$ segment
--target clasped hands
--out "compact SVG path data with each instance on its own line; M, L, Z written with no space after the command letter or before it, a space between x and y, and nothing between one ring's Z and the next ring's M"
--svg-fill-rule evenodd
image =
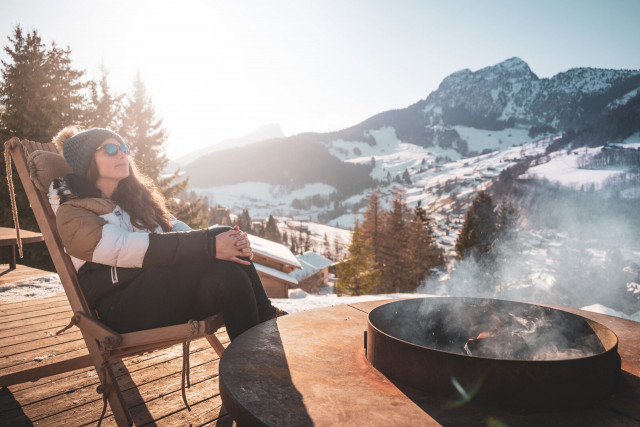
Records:
M241 231L238 226L234 226L233 229L216 235L216 258L222 260L233 261L245 265L250 265L249 261L253 259L253 254L248 237L247 233ZM248 259L248 260L240 258L242 257Z

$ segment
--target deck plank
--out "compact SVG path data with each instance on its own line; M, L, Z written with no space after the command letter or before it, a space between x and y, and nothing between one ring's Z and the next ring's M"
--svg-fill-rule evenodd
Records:
M55 337L55 332L49 329L27 332L2 338L0 342L0 354L4 353L6 347L8 352L9 351L8 347L49 339ZM78 328L73 328L66 331L56 337L71 337L70 336L81 338L81 334Z
M38 400L38 393L44 393L45 396L52 393L57 393L58 388L62 392L67 392L84 386L86 381L87 372L93 371L93 368L84 368L84 369L57 375L34 383L27 383L17 384L11 387L14 393L32 388L36 389L35 394L22 396L31 401ZM156 365L161 365L171 359L181 357L182 353L181 347L179 345L164 350L147 353L126 359L126 364L130 372L136 372L137 370L150 368ZM198 358L197 353L210 348L209 344L203 338L192 343L192 351ZM54 391L43 391L50 385ZM46 380L47 384L41 383Z
M233 425L233 421L224 408L219 395L218 376L219 357L204 338L191 343L190 365L191 388L187 390L187 398L192 408L192 412L186 411L181 395L182 346L179 344L165 349L130 357L112 365L136 425ZM55 337L55 332L68 324L72 312L64 295L13 303L2 303L0 313L0 374L7 374L77 356L87 353L80 331L75 327ZM13 385L0 391L0 426L40 425L47 426L96 424L102 409L102 397L94 391L99 383L95 368L84 368L31 382ZM216 334L225 346L229 342L227 332L223 329ZM116 425L109 408L103 425ZM39 362L33 357L56 354Z
M156 413L160 416L179 410L183 407L180 390L181 378L181 359L175 359L166 363L166 366L155 366L135 372L130 372L126 369L121 369L120 373L127 373L118 377L118 381L123 393L132 395L131 399L127 399L128 404L140 404L172 394L177 394L176 404L172 406L168 400L165 408L156 409ZM102 397L95 392L98 380L94 370L91 375L87 375L85 382L81 387L72 390L68 390L51 397L47 396L21 408L33 422L48 419L59 425L66 412L74 409L80 401L85 405L96 405L102 408ZM217 377L217 360L213 360L210 353L208 358L203 354L201 363L192 366L191 372L192 386L187 392L187 399L195 401L203 400L201 387L194 387L199 383L213 378L213 371ZM13 422L19 418L19 414L15 409L3 414L3 418ZM93 414L87 414L87 421L73 419L79 423L90 422L100 414L100 409ZM25 398L24 393L13 393L17 400ZM134 395L139 392L143 400L136 399ZM218 394L217 378L215 384L215 395ZM57 402L54 406L50 403L53 399ZM155 418L144 421L150 422Z
M53 297L37 299L32 301L38 301L38 304L31 301L25 301L9 303L5 302L0 305L0 318L5 315L19 313L24 313L39 310L43 308L57 306L68 306L68 301L65 294L59 294Z
M13 321L0 324L0 330L6 331L31 326L35 329L47 326L54 322L57 324L62 323L68 324L72 316L71 309L65 311L63 310L59 312L40 316L27 317L23 319L17 319Z
M16 323L23 322L28 319L40 319L44 317L53 316L63 313L69 312L69 308L67 304L67 306L63 306L51 307L43 308L36 311L20 313L11 314L4 316L0 317L0 328L10 327Z
M7 343L6 346L3 339L0 349L0 357L9 357L22 354L34 350L43 349L54 346L58 346L75 341L82 340L81 332L76 332L74 333L65 333L58 335L47 335L40 338L29 340L20 339L18 342L11 345ZM18 337L9 337L13 339ZM0 361L0 367L3 365ZM19 336L24 337L25 335Z
M0 374L6 374L16 370L12 368L21 367L17 370L23 369L21 365L26 365L34 363L37 365L41 365L50 363L54 356L60 356L64 355L65 358L69 358L82 355L87 353L83 339L77 339L69 342L63 342L58 345L50 345L46 347L32 349L28 349L20 353L4 355L0 358Z
M13 328L3 327L0 331L0 340L7 337L16 336L27 333L42 331L49 331L54 334L58 330L69 324L71 317L71 311L63 313L56 318L50 319L46 322L32 322L20 324L19 322L11 327Z

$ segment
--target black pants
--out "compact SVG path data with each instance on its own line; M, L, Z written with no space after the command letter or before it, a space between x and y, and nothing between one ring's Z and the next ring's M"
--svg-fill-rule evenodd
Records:
M275 310L267 296L253 264L248 266L229 261L214 260L204 263L164 266L140 269L118 269L118 276L125 276L125 282L98 299L95 305L101 320L118 332L122 333L184 323L191 319L201 320L222 311L229 337L232 341L243 332L272 315ZM104 274L110 274L109 266L79 272L80 281L84 288L91 286L92 276L94 280L104 280ZM132 278L126 279L129 274Z

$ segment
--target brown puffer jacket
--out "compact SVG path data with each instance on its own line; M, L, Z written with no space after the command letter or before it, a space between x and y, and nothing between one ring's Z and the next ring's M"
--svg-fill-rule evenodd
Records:
M66 252L70 255L77 270L87 262L102 264L112 266L117 281L116 267L146 267L199 262L215 258L215 235L229 227L215 227L199 230L191 230L186 224L172 219L172 232L162 232L160 226L152 232L140 229L132 225L129 215L111 200L100 197L100 193L76 176L71 174L54 180L49 191L49 199L56 216L57 226Z

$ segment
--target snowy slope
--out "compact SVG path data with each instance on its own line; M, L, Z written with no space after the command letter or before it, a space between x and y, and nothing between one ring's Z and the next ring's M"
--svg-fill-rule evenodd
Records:
M591 187L595 189L600 189L606 180L625 173L623 170L616 170L604 169L600 170L582 169L578 168L578 161L581 156L592 156L600 152L602 147L595 148L581 148L568 155L565 151L553 153L553 156L546 163L530 168L528 172L521 177L524 179L531 178L544 179L577 189L583 189Z
M239 213L245 208L249 208L251 218L265 218L271 215L287 216L294 215L311 215L308 211L294 209L291 205L294 199L305 199L317 195L328 196L336 191L335 187L322 183L308 184L296 190L288 191L282 186L272 185L262 182L246 182L244 183L204 188L190 188L198 194L207 197L211 206L220 205Z

